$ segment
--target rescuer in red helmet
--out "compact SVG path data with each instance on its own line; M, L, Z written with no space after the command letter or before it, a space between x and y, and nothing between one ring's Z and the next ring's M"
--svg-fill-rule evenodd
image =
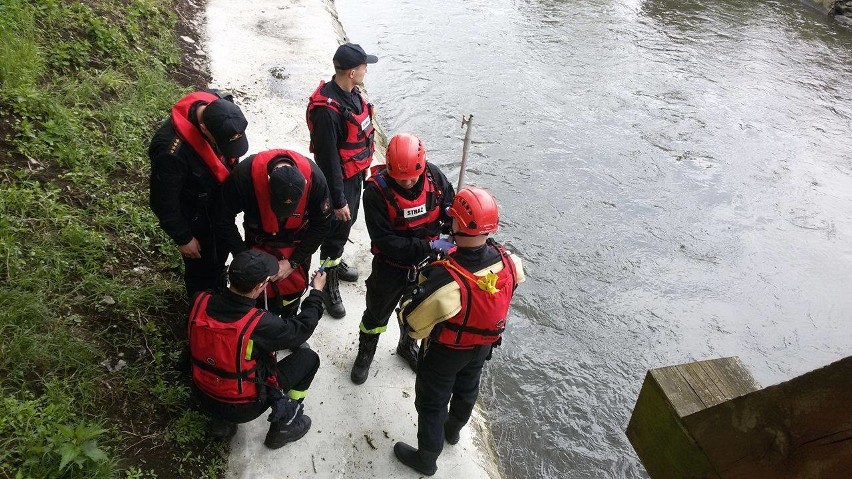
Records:
M433 475L437 469L436 461L442 450L444 441L454 445L459 441L461 429L469 419L478 395L480 378L485 361L491 358L492 348L500 343L514 290L525 279L520 259L506 251L503 246L489 239L488 235L497 231L499 216L495 199L484 189L468 185L456 195L449 210L452 221L452 234L458 248L444 259L433 263L421 272L419 285L403 301L400 316L411 328L410 337L423 340L415 387L415 406L418 413L417 449L400 441L394 445L394 453L401 462L426 475Z
M449 249L453 244L439 238L442 225L450 222L445 211L451 203L454 193L452 186L436 165L427 162L425 149L421 140L412 134L397 134L389 143L386 155L387 164L374 167L374 174L367 182L363 197L366 224L371 240L373 257L371 273L367 280L366 307L360 324L359 349L351 371L351 380L358 385L366 381L380 335L386 331L389 318L396 307L405 288L417 280L417 266L428 260L434 249ZM407 329L400 323L400 338L396 352L416 370L418 352L416 344L407 334Z

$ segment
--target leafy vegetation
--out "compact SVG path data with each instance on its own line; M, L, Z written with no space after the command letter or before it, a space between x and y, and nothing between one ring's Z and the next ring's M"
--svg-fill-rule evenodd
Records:
M182 59L176 41L175 0L88 0L84 2L52 0L0 0L0 291L0 477L31 478L177 477L215 477L223 471L223 445L204 439L206 419L192 410L187 380L175 367L183 347L181 336L186 305L178 272L180 259L147 206L147 145L152 132L177 98L189 90L172 79Z

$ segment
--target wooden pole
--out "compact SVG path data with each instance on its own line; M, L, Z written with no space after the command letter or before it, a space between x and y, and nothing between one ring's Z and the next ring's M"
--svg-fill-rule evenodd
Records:
M462 157L459 176L458 184L456 189L456 193L462 188L464 181L465 170L471 135L473 114L472 114L465 118L463 114L461 125L463 129L467 125L464 140Z

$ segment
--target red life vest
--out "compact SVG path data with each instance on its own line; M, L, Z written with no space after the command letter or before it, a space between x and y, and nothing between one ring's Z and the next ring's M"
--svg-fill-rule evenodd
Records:
M189 119L189 113L193 105L200 102L206 105L221 98L215 94L204 92L196 92L187 95L180 99L173 107L171 111L171 118L172 124L179 136L190 145L193 150L198 154L220 184L225 181L231 170L236 164L236 158L227 159L217 154L198 128Z
M366 181L375 183L386 203L388 216L393 230L401 235L429 240L437 239L440 229L440 222L442 198L443 191L436 189L431 170L427 165L424 184L419 196L412 200L406 199L393 188L390 183L393 179L388 175L384 165L378 165L372 168L372 176ZM374 255L380 252L374 243L371 250Z
M441 324L441 328L435 340L444 345L452 348L465 349L480 345L492 344L499 340L505 327L511 300L517 283L517 274L514 262L502 246L492 246L500 252L503 269L496 274L497 278L495 286L498 291L491 293L480 288L477 281L483 277L478 277L463 267L451 256L446 259L432 263L444 266L460 287L461 301L461 311Z
M290 150L277 149L266 151L256 154L252 160L251 173L253 186L261 219L261 228L264 233L273 235L278 234L280 225L277 217L271 207L271 194L268 178L268 164L273 160L282 156L292 161L306 179L305 190L293 214L284 222L283 229L289 238L297 238L300 231L307 227L306 213L307 203L310 194L312 170L310 160L298 153ZM274 282L270 282L267 287L267 296L271 298L290 295L303 292L307 289L309 265L302 264L284 279ZM286 245L276 243L256 245L252 247L271 254L279 260L289 259L299 242L298 239Z
M375 146L374 142L373 105L365 102L363 98L359 95L362 104L361 113L357 114L349 108L342 105L336 100L323 95L321 91L326 83L322 80L314 93L310 96L306 114L309 131L312 133L314 127L310 114L313 109L323 107L333 110L343 118L346 129L346 137L337 145L342 164L344 178L349 178L364 170L370 166ZM311 142L310 153L314 153L314 147Z
M251 358L253 344L250 338L264 311L253 307L238 321L230 323L218 321L206 313L211 294L203 291L195 300L188 323L188 334L190 346L193 379L198 388L211 398L224 403L237 404L251 403L258 399L260 381L257 375L257 361Z
M307 223L305 213L311 188L311 180L312 174L311 161L295 151L279 149L272 149L257 154L252 158L251 172L252 182L256 198L261 221L261 228L264 233L274 235L279 232L279 221L271 206L271 192L269 184L268 164L273 160L283 157L291 161L306 179L305 189L293 214L285 221L283 229L293 234L305 227Z

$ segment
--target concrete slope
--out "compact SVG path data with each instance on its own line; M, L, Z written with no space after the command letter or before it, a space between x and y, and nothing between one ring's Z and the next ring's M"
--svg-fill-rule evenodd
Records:
M350 383L349 372L357 350L358 325L364 307L365 281L370 269L369 239L360 217L345 256L350 265L356 266L363 275L357 284L342 283L342 292L348 316L340 321L324 316L310 344L320 354L322 364L305 402L307 414L313 419L312 430L301 440L273 452L262 445L268 425L264 416L240 428L232 443L228 476L241 478L334 477L419 477L417 473L396 462L391 446L400 439L416 445L416 413L414 407L414 374L394 353L398 332L394 322L381 339L368 382L360 387ZM270 148L288 148L307 154L308 134L304 116L307 98L321 80L332 76L331 58L343 34L332 3L319 0L278 0L237 2L228 0L210 0L207 9L207 51L210 57L214 87L232 90L249 121L250 154ZM484 478L497 476L491 439L478 412L457 446L447 446L439 460L438 477Z

